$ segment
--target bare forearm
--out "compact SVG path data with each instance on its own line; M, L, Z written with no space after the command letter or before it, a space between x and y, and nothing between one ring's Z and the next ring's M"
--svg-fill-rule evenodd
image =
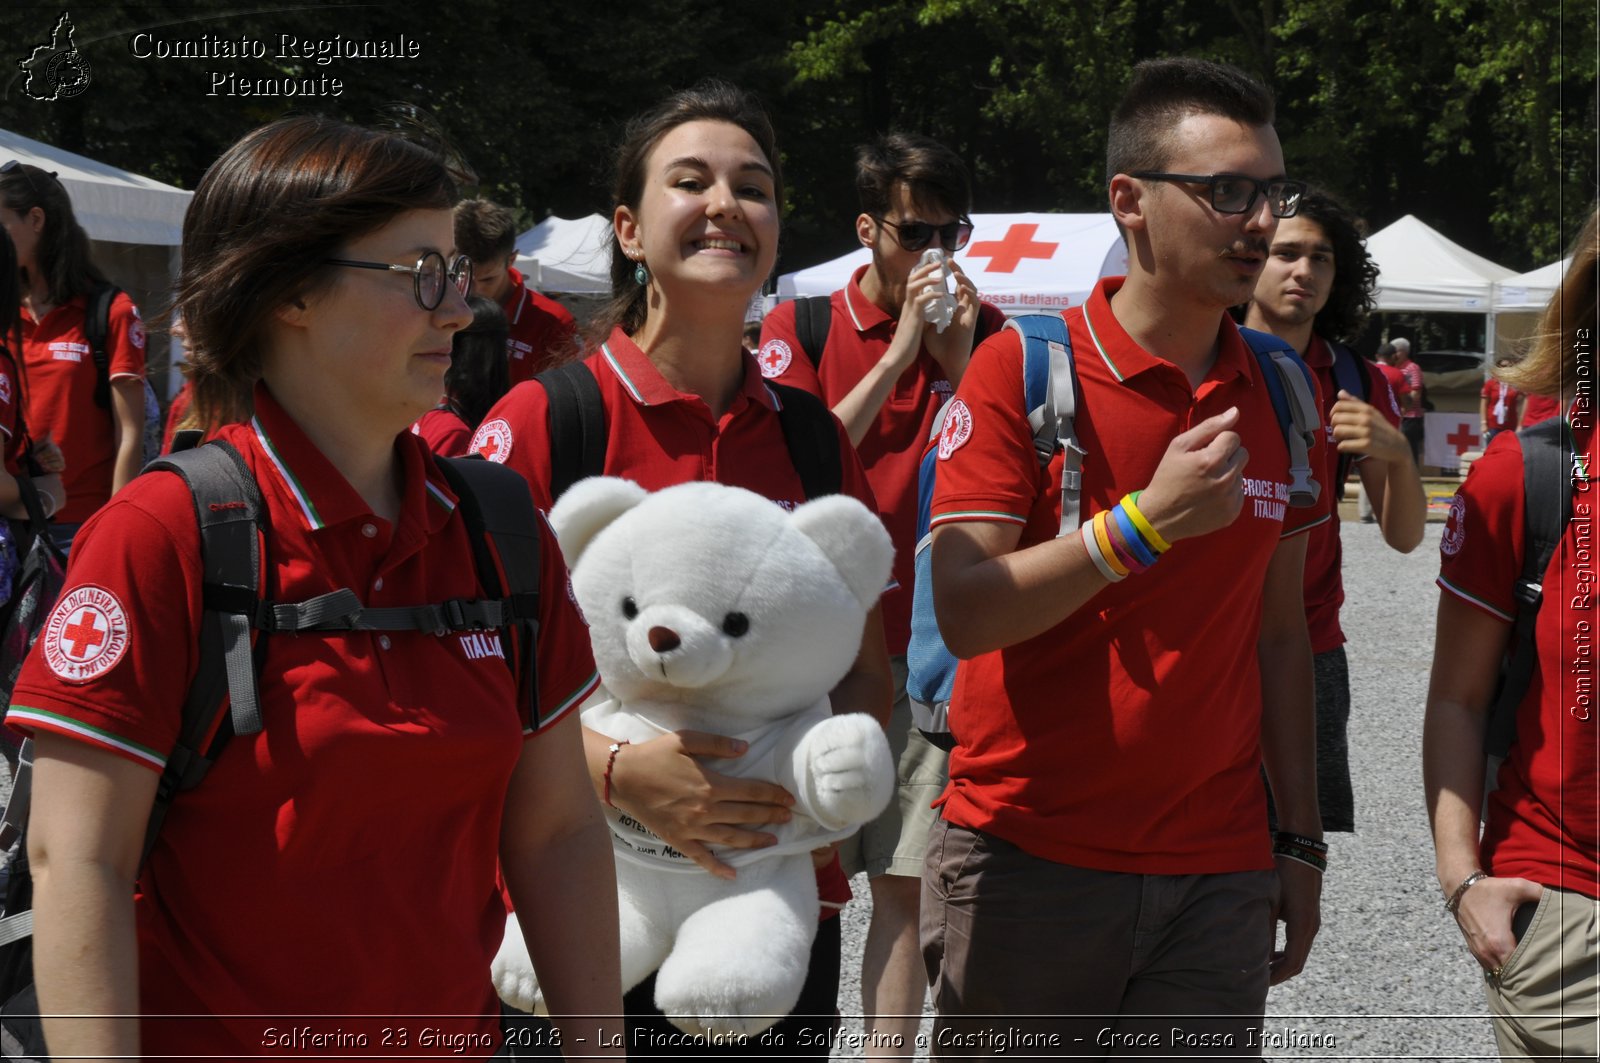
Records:
M1425 528L1427 500L1418 469L1407 452L1402 459L1368 462L1379 466L1375 471L1382 479L1382 497L1377 511L1380 530L1387 545L1401 553L1409 553L1421 542ZM1367 473L1364 467L1362 473L1364 479Z
M568 1057L618 1055L614 1046L622 1044L621 999L615 877L610 838L597 807L561 832L517 850L504 864L507 885L518 913L535 913L519 920L555 1025L561 1029L563 1050Z
M57 866L47 863L33 868L35 930L33 963L41 1011L49 1047L53 1058L138 1058L139 1052L137 954L131 884L106 865L73 862Z
M1430 699L1426 712L1423 733L1423 779L1436 853L1436 869L1441 887L1447 894L1479 866L1479 821L1484 789L1485 755L1483 741L1485 714L1452 700Z
M1302 624L1298 629L1264 638L1257 643L1263 702L1261 731L1262 754L1281 829L1317 838L1322 836L1316 781L1314 706L1315 702L1310 643Z
M876 418L899 376L910 362L905 348L910 344L898 334L890 347L856 384L833 408L833 412L843 425L852 444L858 446Z
M948 579L935 581L936 607L941 632L952 652L963 659L1019 643L1046 632L1071 615L1108 583L1093 564L1079 535L1069 535L1011 553L1004 553L951 572ZM941 528L933 547L937 559L939 536L948 534Z
M112 494L117 493L128 483L139 474L142 468L143 448L141 431L130 431L123 433L119 440L113 473Z

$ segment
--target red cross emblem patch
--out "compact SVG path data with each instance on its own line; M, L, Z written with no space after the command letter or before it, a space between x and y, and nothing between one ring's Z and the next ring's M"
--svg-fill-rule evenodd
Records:
M1446 525L1441 537L1441 553L1448 557L1452 557L1459 553L1464 544L1465 535L1466 503L1465 498L1458 493L1452 499L1446 520Z
M510 456L513 437L510 425L503 419L497 418L481 425L473 438L469 449L473 453L481 454L486 459L496 463L504 463Z
M110 591L94 585L84 585L76 588L59 602L48 620L43 637L44 653L48 666L61 679L75 683L87 682L107 672L123 658L130 643L130 631L125 611L117 596Z
M758 356L758 360L763 377L770 379L779 377L788 369L792 361L793 353L786 341L774 338L762 345Z
M954 452L969 441L973 428L973 418L967 405L959 398L950 403L941 429L938 446L938 460L948 460Z

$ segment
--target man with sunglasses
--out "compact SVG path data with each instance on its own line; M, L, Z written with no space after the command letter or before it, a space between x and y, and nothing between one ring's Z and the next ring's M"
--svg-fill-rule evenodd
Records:
M570 346L576 331L575 318L560 303L526 286L524 276L514 268L516 227L514 215L507 207L482 198L461 201L454 210L456 248L472 260L475 292L500 304L508 322L507 359L511 387L530 378L551 365L565 347Z
M900 1056L914 1042L926 987L917 934L921 867L933 816L930 805L946 781L947 756L912 726L905 688L905 654L909 639L919 460L937 412L963 374L975 344L1003 327L1004 315L979 299L975 286L951 257L957 312L942 333L924 319L924 310L944 289L943 273L937 265L917 266L926 249L937 245L948 257L965 247L972 234L970 177L960 157L944 145L920 135L893 132L857 150L856 179L861 207L855 235L873 256L827 303L824 329L801 329L798 316L811 308L792 302L779 307L763 323L759 361L765 376L810 390L827 401L855 444L896 549L895 586L883 598L884 626L896 672L896 699L891 716L890 741L898 763L898 800L842 848L846 871L868 873L874 909L862 960L862 992L869 1052Z
M1129 275L1101 280L1084 305L1064 312L1076 366L1076 437L1081 446L1080 527L1061 532L1062 452L1041 472L1024 404L1021 340L1007 331L978 347L943 426L933 506L933 592L945 642L960 660L948 717L957 743L925 867L922 936L937 1012L934 1054L1260 1055L1266 989L1301 971L1318 927L1322 868L1326 863L1314 780L1311 659L1300 587L1307 529L1328 520L1329 489L1304 509L1292 505L1288 449L1260 365L1226 311L1250 298L1279 218L1293 215L1304 186L1286 178L1268 90L1235 68L1182 58L1141 62L1111 120L1107 164L1109 206L1129 246ZM1266 764L1283 834L1269 835L1260 770ZM1276 923L1286 924L1285 948L1273 951ZM1309 456L1321 468L1320 438Z

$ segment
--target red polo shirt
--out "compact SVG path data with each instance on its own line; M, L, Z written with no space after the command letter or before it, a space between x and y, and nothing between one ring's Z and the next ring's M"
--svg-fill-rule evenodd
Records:
M1488 431L1495 432L1517 429L1518 423L1518 404L1523 394L1515 388L1491 376L1485 382L1480 395L1486 406L1486 427Z
M1148 484L1172 437L1233 405L1241 409L1237 430L1248 452L1245 506L1228 528L1177 543L1150 571L1107 586L1057 626L1027 641L960 663L949 718L956 739L942 813L952 823L993 833L1044 859L1100 870L1189 875L1271 867L1259 740L1262 705L1257 649L1264 572L1281 539L1329 520L1329 490L1308 510L1287 507L1289 454L1258 366L1230 318L1219 314L1219 357L1194 391L1181 369L1142 350L1117 322L1108 301L1123 279L1101 280L1084 306L1066 311L1080 388L1076 428L1084 448L1082 501L1085 520ZM944 442L932 509L934 525L957 521L1010 522L1021 526L1020 550L1057 534L1061 454L1040 471L1023 410L1020 338L1006 331L979 346L957 392L967 414ZM1319 439L1311 467L1323 468Z
M20 475L23 470L22 460L26 451L27 441L20 415L21 407L20 380L15 361L10 351L0 345L0 431L4 436L3 460L6 470L14 476Z
M37 440L48 435L59 445L66 463L62 482L68 497L65 506L53 519L68 524L84 521L110 497L115 460L115 436L112 410L99 407L94 400L96 374L84 327L88 301L81 295L51 310L41 322L35 322L26 310L21 314L24 360L27 376L26 413L30 434ZM106 346L110 379L144 378L146 332L138 311L125 292L117 294L111 305Z
M513 287L503 306L509 329L507 343L508 366L511 387L528 379L552 365L562 346L571 341L576 332L576 322L573 316L558 302L525 286L523 274L508 265L507 272Z
M1560 415L1562 411L1560 400L1552 396L1530 394L1523 416L1522 427L1530 427L1544 420Z
M707 481L750 489L790 509L806 500L798 474L794 470L777 413L779 400L764 379L753 356L745 355L741 388L728 412L715 419L701 397L676 390L626 334L618 329L585 361L598 381L606 413L607 443L603 474L631 479L650 491L686 482ZM472 451L511 466L529 480L535 501L549 508L551 471L546 392L537 382L515 388L489 411L473 438ZM842 470L841 491L877 512L873 491L841 425L837 424ZM818 878L825 914L850 899L850 891L836 859Z
M1307 539L1304 592L1308 628L1314 653L1323 653L1343 645L1346 640L1339 622L1339 614L1344 598L1342 579L1342 552L1337 505L1332 505L1329 521L1314 528ZM1325 434L1323 483L1331 490L1337 479L1340 455L1333 442L1330 418L1332 407L1338 399L1339 386L1333 370L1333 352L1326 342L1314 335L1304 358L1318 383ZM1399 428L1400 408L1386 378L1371 364L1357 357L1358 365L1367 376L1369 401L1393 427Z
M1595 702L1596 629L1600 621L1596 608L1593 548L1598 493L1592 481L1574 485L1572 517L1543 577L1543 602L1534 628L1538 665L1517 712L1517 740L1498 774L1499 788L1491 795L1481 847L1482 865L1494 875L1524 877L1545 885L1600 898L1600 864L1595 845L1600 835L1599 710ZM1513 431L1497 435L1454 497L1441 542L1440 588L1510 626L1515 618L1514 584L1520 576L1526 546L1522 444ZM1591 476L1597 461L1596 435L1591 426L1574 432L1575 449Z
M439 456L452 457L467 455L473 431L460 416L447 407L440 407L426 413L412 426L411 431L425 442L432 453Z
M488 972L506 925L496 877L502 807L523 737L536 733L494 635L353 632L268 637L260 679L264 732L232 739L201 785L174 801L136 896L143 1048L147 1055L249 1056L275 1050L264 1039L266 1026L367 1033L369 1046L340 1045L339 1053L393 1056L439 1050L382 1043L381 1029L401 1015L414 1032L426 1015L445 1032L498 1035L498 1006ZM181 702L196 670L202 567L193 503L179 476L152 474L137 479L85 527L74 550L62 596L21 675L7 722L77 738L160 772L178 735ZM347 586L372 607L410 605L481 594L457 501L419 440L405 432L395 441L403 472L401 514L394 524L377 516L263 388L256 389L256 419L218 432L239 450L258 481L269 514L263 593L288 603ZM538 656L541 716L547 725L596 686L586 631L569 601L561 555L545 530ZM149 1018L172 1014L270 1019Z
M953 391L942 368L923 346L896 383L856 449L880 507L879 514L895 545L894 586L882 599L886 640L891 654L904 654L909 638L920 459L939 409ZM779 306L764 320L759 360L764 376L818 394L831 408L837 405L879 361L892 342L899 321L865 297L859 282L870 265L858 269L847 286L831 295L832 320L819 370L809 360L796 335L794 301ZM974 344L1004 327L1004 314L991 304L982 304Z

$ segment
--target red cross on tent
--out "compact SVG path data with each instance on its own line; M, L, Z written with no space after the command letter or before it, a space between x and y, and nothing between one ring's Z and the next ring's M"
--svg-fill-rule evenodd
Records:
M1060 245L1056 243L1035 242L1033 238L1040 226L1029 224L1010 224L1004 237L998 241L981 241L970 246L965 253L968 258L988 257L992 260L983 272L1004 273L1013 273L1024 258L1051 259Z

